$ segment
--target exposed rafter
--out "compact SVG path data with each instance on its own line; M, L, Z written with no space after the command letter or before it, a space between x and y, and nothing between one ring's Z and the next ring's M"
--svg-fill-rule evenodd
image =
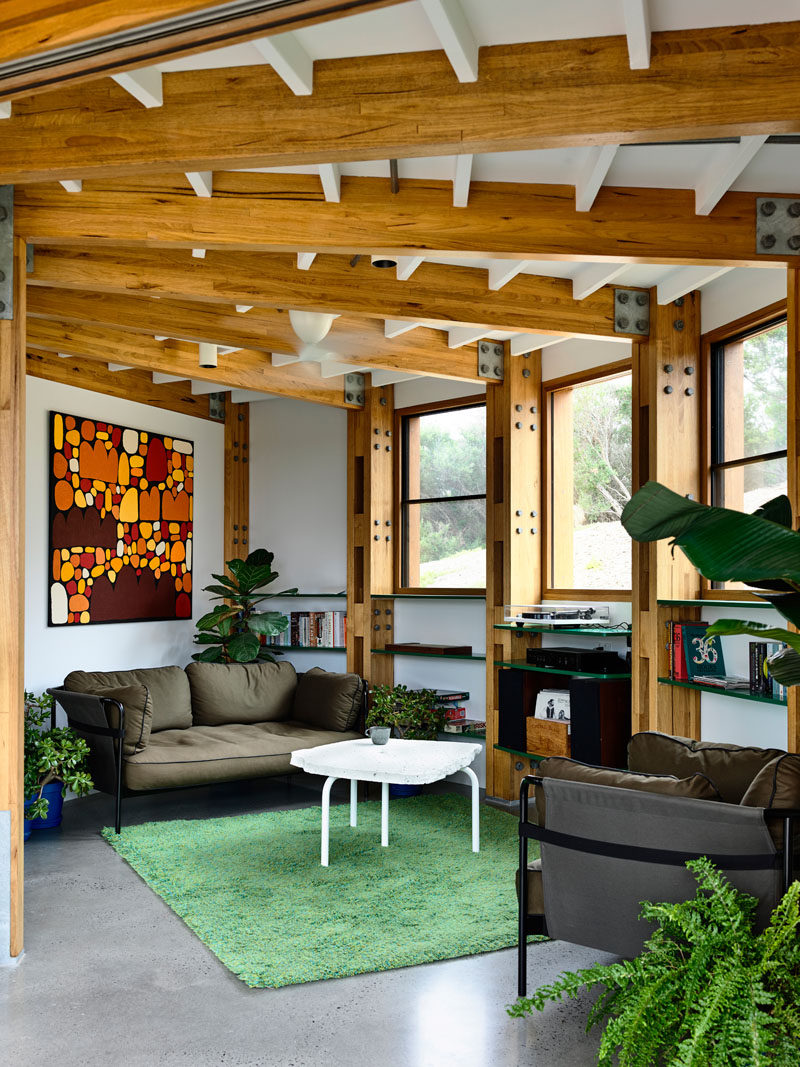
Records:
M509 348L511 356L518 356L528 352L534 351L560 343L561 341L569 339L568 337L528 333L524 333L512 337L509 342Z
M459 208L467 207L469 200L473 159L473 154L464 154L456 156L453 184L453 206Z
M619 278L630 266L626 263L602 263L598 264L588 264L578 269L573 278L573 297L577 300L582 300L594 293L607 284Z
M0 119L7 119L11 117L12 111L12 103L9 101L0 101Z
M727 273L732 268L722 267L685 267L673 270L657 284L657 302L662 305L667 304L706 284Z
M313 77L314 65L313 61L293 33L285 33L253 41L253 45L296 96L312 95L313 90Z
M593 147L588 149L586 158L575 185L575 206L577 211L582 212L590 211L601 186L604 182L618 149L618 145L605 145L600 147Z
M310 269L316 257L316 252L297 252L297 268L306 271Z
M451 327L448 331L448 347L454 349L474 342L484 337L492 328L485 326L479 327Z
M206 248L192 248L191 254L193 258L198 259L204 259L206 255Z
M649 13L649 0L623 0L623 9L630 66L631 70L646 69L650 66L651 36Z
M236 312L240 314L244 314L252 310L253 305L241 304L236 304L235 307Z
M123 89L147 109L158 108L163 105L163 80L161 72L156 67L150 67L137 70L117 73L112 75L112 79Z
M61 186L69 193L78 193L82 191L82 180L64 180L60 182Z
M421 324L416 322L404 320L385 320L384 331L385 338L393 338L402 334L418 328Z
M186 177L198 197L209 198L213 195L213 171L191 171L186 173Z
M498 291L520 273L526 269L528 265L528 261L524 260L503 260L492 263L488 270L488 288L493 291Z
M126 371L133 369L130 365L118 363L110 362L107 364L107 368L110 372L115 373Z
M161 372L152 372L152 379L154 384L160 385L178 382L188 380L186 377L168 374Z
M457 77L460 82L475 82L478 78L478 45L459 0L419 0L438 38Z
M319 169L320 178L326 202L340 203L341 193L341 179L340 168L337 163L330 163L326 164L320 164Z
M742 136L738 145L724 145L718 149L714 159L698 183L695 189L695 201L697 215L708 215L755 156L767 139L767 135Z
M398 280L404 281L409 279L416 270L424 261L424 256L415 256L413 257L397 257L396 275Z

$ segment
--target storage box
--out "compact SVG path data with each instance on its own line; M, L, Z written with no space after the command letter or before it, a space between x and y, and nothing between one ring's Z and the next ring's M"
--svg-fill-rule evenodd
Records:
M569 732L570 728L569 722L562 722L530 716L527 719L527 742L526 751L533 755L550 756L570 756L571 749Z

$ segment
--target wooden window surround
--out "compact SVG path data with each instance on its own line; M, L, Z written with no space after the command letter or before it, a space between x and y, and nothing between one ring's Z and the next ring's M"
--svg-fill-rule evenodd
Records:
M410 514L409 503L419 499L419 422L413 417L460 409L485 407L485 399L481 394L406 407L395 411L395 440L400 444L395 449L394 481L395 487L395 514L400 527L400 535L395 538L396 570L398 577L397 593L426 595L480 595L485 593L485 585L478 587L423 587L408 580L418 574L420 545L419 523ZM481 494L470 494L471 498L479 498Z
M554 453L564 450L571 456L573 452L572 431L572 401L574 387L615 379L632 372L632 359L625 359L574 374L543 382L542 427L543 434L542 465L542 514L542 600L631 601L631 589L583 589L563 582L559 585L553 585L553 575L571 571L573 564L573 549L571 536L554 538L554 528L572 530L573 470L562 463L557 469L559 492L554 493Z

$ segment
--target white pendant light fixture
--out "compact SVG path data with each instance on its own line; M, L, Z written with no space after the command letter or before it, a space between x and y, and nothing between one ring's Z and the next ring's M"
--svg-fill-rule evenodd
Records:
M217 367L217 363L218 349L216 344L203 342L199 343L199 366L202 368L213 368Z
M397 258L389 255L371 255L371 265L377 268L386 269L397 267Z
M291 324L295 333L301 341L308 345L316 345L327 335L333 322L337 315L308 311L302 311L290 309L289 314Z

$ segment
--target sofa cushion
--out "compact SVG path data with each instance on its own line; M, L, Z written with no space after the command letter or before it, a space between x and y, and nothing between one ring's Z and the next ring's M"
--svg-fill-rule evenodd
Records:
M699 741L650 731L635 734L630 741L628 751L628 764L631 771L650 773L668 773L683 778L697 772L703 773L715 783L724 801L739 804L753 779L764 766L785 753L777 749L765 749Z
M64 689L80 692L95 692L99 689L115 688L138 684L146 685L152 702L151 733L166 729L189 728L192 724L191 698L188 679L184 670L176 666L102 672L72 671L65 680Z
M152 710L152 701L147 687L141 684L113 687L103 690L96 690L94 695L119 701L124 707L124 729L123 752L126 757L142 751L147 745L151 732ZM107 708L108 723L114 729L118 728L118 709L110 704Z
M540 777L550 777L580 782L690 798L719 801L722 797L713 782L705 775L698 772L681 779L673 775L635 773L627 771L584 764L566 757L548 757L540 762L537 772ZM536 806L539 825L545 825L545 806L544 791L538 786L536 792Z
M319 730L294 721L212 726L195 726L188 730L163 731L152 736L149 744L144 751L126 759L124 766L124 782L130 789L139 790L199 785L279 774L300 772L290 764L291 753L296 750L356 738L358 734Z
M300 675L294 697L292 713L293 719L324 729L345 731L353 729L359 717L364 684L359 675L328 672L317 666Z
M741 801L742 806L788 808L800 808L800 754L784 754L771 761L757 773ZM783 849L783 822L780 817L770 818L765 821L778 850ZM800 825L795 830L795 848L800 834Z
M544 915L544 904L542 874L542 860L538 858L528 864L527 871L528 907L527 911L528 915ZM516 890L518 899L520 890L519 867L515 873Z
M297 685L297 677L294 666L288 661L277 663L266 662L243 664L234 664L193 662L185 669L191 690L193 724L214 726L234 723L249 723L286 720L290 716L292 697Z

